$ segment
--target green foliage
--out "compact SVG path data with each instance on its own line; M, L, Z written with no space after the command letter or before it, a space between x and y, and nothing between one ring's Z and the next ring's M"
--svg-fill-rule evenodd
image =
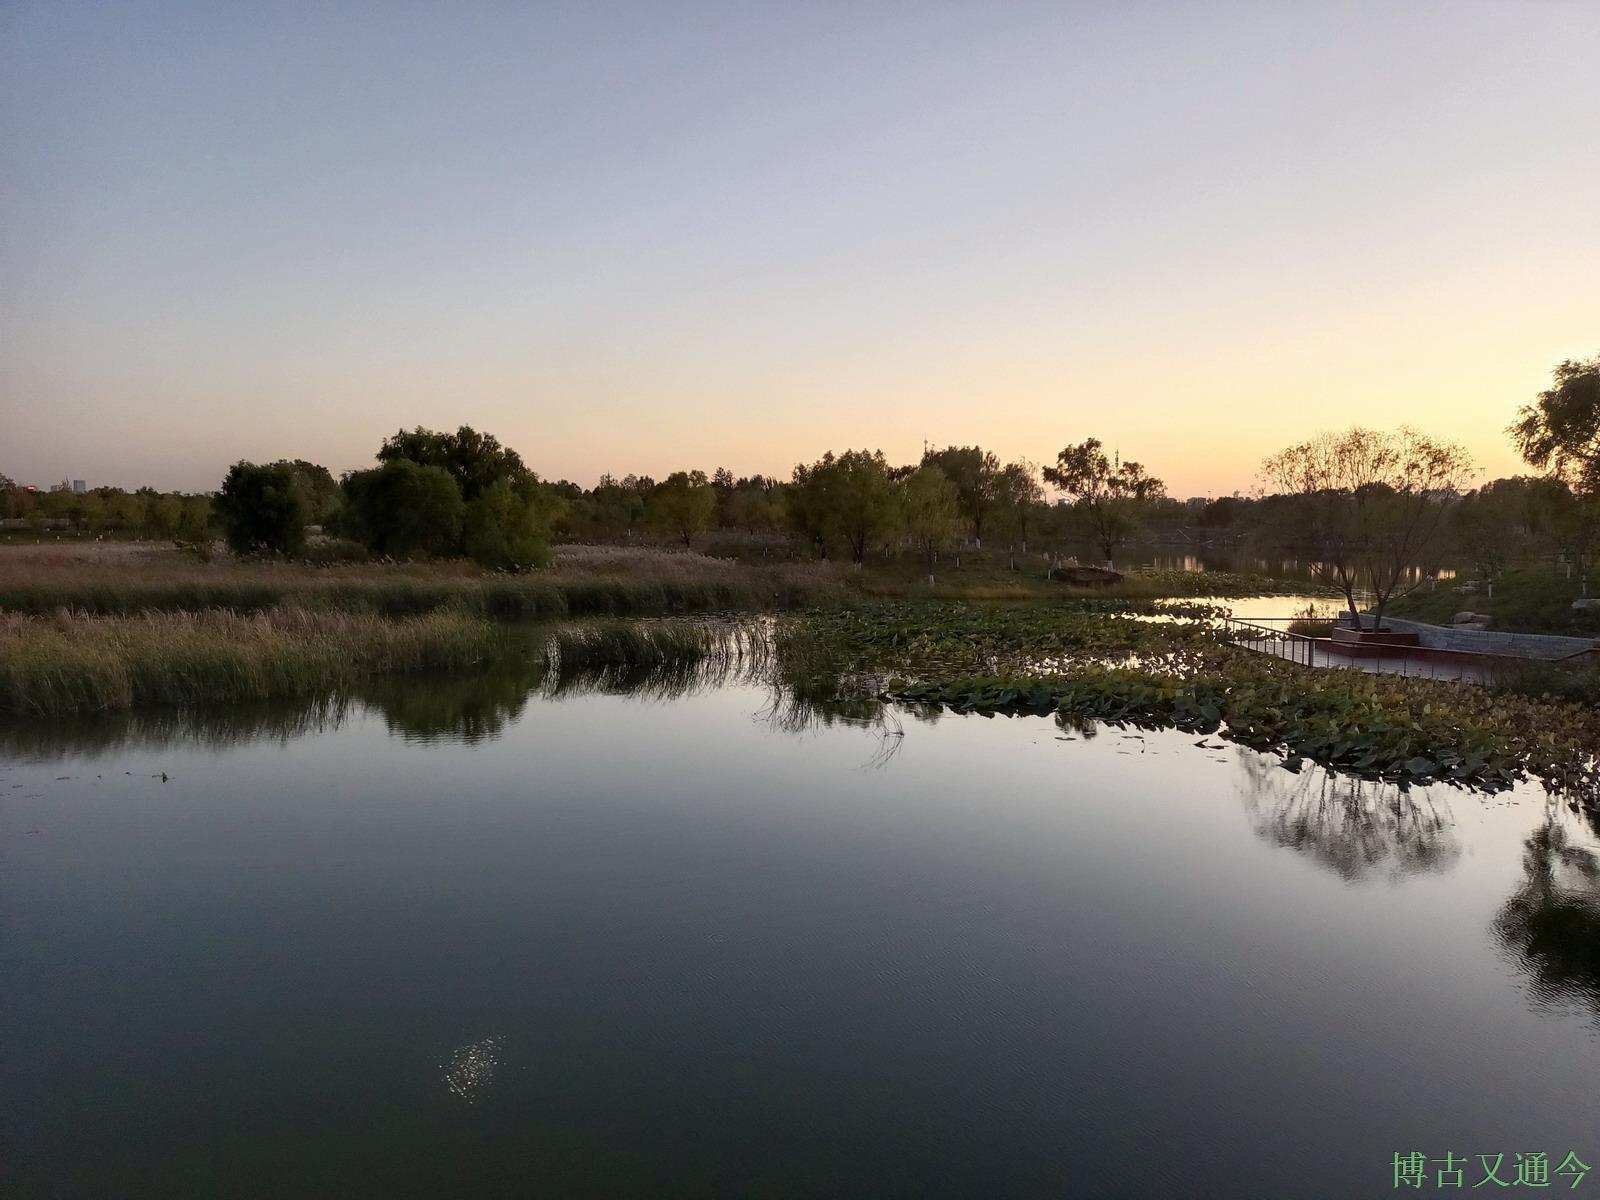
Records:
M467 556L480 565L500 570L521 571L546 565L550 559L547 528L539 506L516 492L507 480L501 479L465 505L463 520L463 546Z
M685 548L691 547L695 536L709 527L716 511L717 496L703 471L679 472L670 475L650 492L647 503L647 516L650 522L681 541Z
M347 475L343 483L345 514L342 529L377 554L398 559L451 555L459 550L465 506L455 478L441 466L422 466L407 458L387 461L380 467Z
M1497 672L1493 685L1496 691L1542 699L1565 701L1600 708L1600 665L1577 666L1558 662L1541 662L1529 661L1515 668Z
M1466 611L1483 612L1491 618L1491 628L1501 631L1600 637L1600 610L1572 608L1581 591L1577 578L1569 578L1565 569L1545 565L1507 569L1494 581L1492 595L1480 584L1460 579L1442 582L1432 590L1419 590L1394 605L1396 615L1448 626L1456 613ZM1600 584L1600 577L1591 586Z
M424 467L436 467L446 472L455 480L464 501L471 501L497 482L507 481L515 485L530 473L517 452L501 444L494 436L463 425L454 433L437 432L420 427L410 431L401 430L384 441L376 456L381 463L405 460Z
M957 510L966 523L974 539L981 543L1000 498L1000 468L997 456L977 446L951 446L940 450L926 450L919 466L937 468L955 489Z
M959 491L937 464L927 463L904 478L900 485L899 508L906 535L922 556L930 576L938 553L956 533L959 527Z
M256 464L241 461L233 465L224 481L215 502L216 511L231 549L241 555L266 554L288 555L297 553L304 547L306 526L311 508L308 494L294 465L287 462Z
M1107 561L1114 560L1117 550L1133 538L1153 503L1164 495L1164 482L1148 474L1139 462L1113 462L1105 453L1099 439L1090 438L1077 445L1064 448L1058 453L1055 466L1044 468L1044 479L1072 499L1074 512Z
M321 525L333 519L339 507L341 494L338 483L326 467L296 458L290 464L307 499L309 523Z
M342 686L377 673L468 666L492 652L501 638L492 623L462 613L445 611L398 619L290 607L249 616L216 611L150 614L127 617L11 617L0 621L0 712L39 715L117 709L146 704L193 705L310 693Z
M1233 646L1211 623L1135 621L1135 610L1007 609L925 605L854 610L789 619L787 626L803 623L804 632L779 631L785 645L802 646L809 690L818 691L825 664L836 692L888 678L889 682L865 685L886 698L986 714L1058 712L1064 720L1102 720L1214 733L1257 749L1282 753L1290 770L1306 759L1359 775L1405 782L1444 781L1497 791L1528 773L1591 804L1600 804L1600 714L1591 703L1562 702L1587 697L1590 677L1562 692L1523 693L1364 672L1307 669Z
M893 529L896 505L896 491L886 459L881 452L848 450L836 457L830 451L814 464L795 466L790 509L798 529L825 550L830 543L843 542L855 562L863 562L868 551Z

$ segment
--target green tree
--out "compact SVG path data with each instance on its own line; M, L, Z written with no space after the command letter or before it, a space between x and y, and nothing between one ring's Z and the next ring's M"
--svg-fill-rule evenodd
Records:
M491 434L481 433L464 424L454 433L436 432L419 426L411 431L401 430L384 441L377 454L379 462L408 460L421 466L442 468L456 481L463 500L470 501L502 478L515 484L530 473L517 452L503 445Z
M411 460L401 458L385 462L379 467L346 475L342 485L345 517L341 527L377 554L399 559L451 555L460 548L465 505L456 479L441 466L422 466Z
M938 552L955 536L961 525L961 516L958 490L937 465L928 463L906 476L899 483L899 508L908 537L923 557L931 583Z
M308 498L292 464L284 461L262 464L241 461L233 465L223 482L216 499L216 510L230 548L237 554L297 554L303 549L309 506Z
M1166 494L1163 481L1147 474L1140 463L1115 461L1107 457L1099 440L1092 438L1059 451L1055 466L1043 469L1044 479L1068 495L1089 536L1110 563L1118 549L1134 537L1152 503Z
M177 532L182 515L183 507L180 497L169 494L153 494L145 498L144 526L153 536L170 538Z
M678 471L671 474L650 492L647 504L648 520L681 541L686 548L691 547L695 536L710 526L716 512L717 495L703 471Z
M779 481L758 475L739 480L726 505L726 521L730 526L751 533L770 534L783 529L787 516L785 500L786 487Z
M547 564L550 559L548 522L538 501L519 494L506 479L502 478L465 505L462 524L462 540L466 555L481 565L502 570L522 571Z
M181 499L181 514L175 535L181 540L208 547L212 539L213 500L206 496L190 496Z
M807 519L815 524L818 537L825 541L835 538L844 540L854 561L863 562L868 549L892 529L897 495L883 452L848 450L836 457L830 452L812 466L796 468L797 486L804 489L808 510Z
M785 515L791 530L810 544L822 558L827 558L832 530L833 503L829 491L833 482L832 469L835 459L830 450L815 464L796 464L786 496Z
M326 467L297 458L290 463L306 496L308 504L308 521L313 524L323 525L331 522L334 518L341 500L339 484Z
M1035 465L1025 460L1019 460L1003 467L996 480L997 524L1013 538L1013 547L1019 544L1022 551L1027 553L1029 536L1035 513L1043 502L1044 494Z
M980 546L997 504L1000 468L997 456L977 446L958 447L951 446L937 451L929 450L924 453L922 464L936 466L957 491L959 513L966 521L975 542Z

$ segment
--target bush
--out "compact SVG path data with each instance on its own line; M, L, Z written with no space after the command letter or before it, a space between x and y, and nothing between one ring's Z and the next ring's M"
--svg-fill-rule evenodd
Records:
M1555 662L1529 662L1497 672L1494 685L1496 691L1542 699L1563 700L1600 707L1600 666L1576 667Z
M517 493L506 480L500 480L487 488L465 507L463 522L463 547L467 555L480 565L495 569L519 571L546 565L552 558L539 508Z
M310 507L307 496L294 467L286 462L259 464L240 461L231 468L216 498L215 507L230 547L237 554L294 554L303 550Z
M407 459L394 459L377 468L351 474L344 479L345 504L339 530L363 544L375 553L398 559L450 555L459 549L465 508L458 483L440 466L421 466Z

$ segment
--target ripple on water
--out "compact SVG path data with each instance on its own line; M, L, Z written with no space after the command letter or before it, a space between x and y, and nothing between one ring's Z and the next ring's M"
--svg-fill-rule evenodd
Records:
M480 1098L492 1082L499 1063L500 1037L487 1037L456 1049L446 1063L442 1064L445 1086L451 1094L469 1103L473 1103Z

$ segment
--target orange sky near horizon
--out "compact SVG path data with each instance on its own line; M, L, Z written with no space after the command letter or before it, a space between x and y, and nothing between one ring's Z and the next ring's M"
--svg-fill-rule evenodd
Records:
M1040 463L1090 435L1147 466L1177 497L1252 491L1263 456L1322 429L1408 424L1467 446L1485 479L1523 471L1504 430L1562 360L1600 354L1600 6L1582 3L1383 6L956 5L845 10L704 4L394 10L358 2L313 14L155 5L117 10L23 3L0 10L0 170L0 471L18 479L209 490L234 460L306 457L337 472L366 465L383 437L403 426L491 430L549 479L718 467L780 475L830 449L879 448L900 463L932 445L973 444Z

